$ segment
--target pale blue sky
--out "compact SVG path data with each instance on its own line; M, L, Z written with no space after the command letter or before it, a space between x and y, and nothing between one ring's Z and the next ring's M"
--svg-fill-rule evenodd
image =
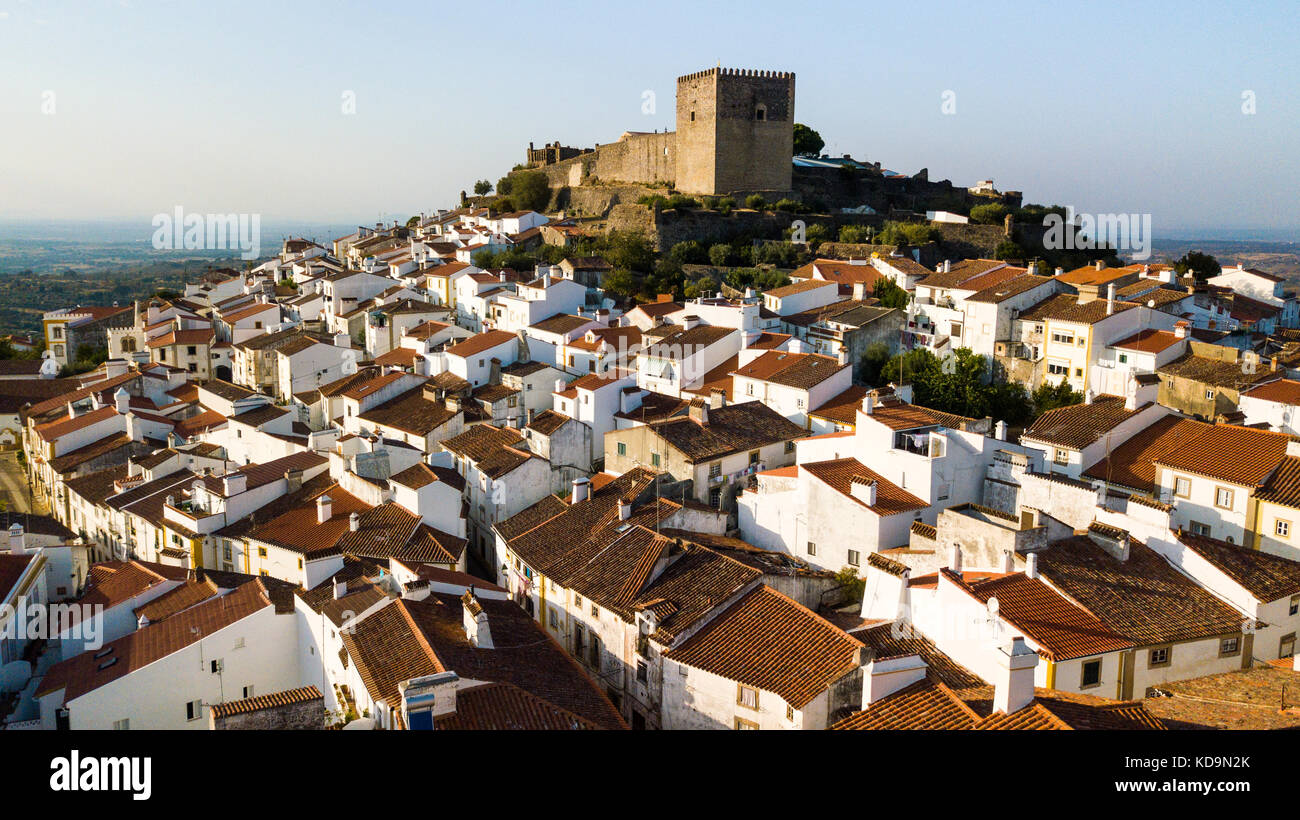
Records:
M587 145L614 140L622 131L672 127L675 76L715 65L795 71L797 119L819 129L831 151L966 185L987 177L1036 201L1074 205L1079 211L1152 213L1155 233L1217 226L1278 230L1300 229L1294 194L1300 187L1296 140L1300 130L1300 18L1294 3L808 3L768 2L538 3L167 2L102 0L55 3L0 0L0 218L144 220L179 205L196 212L257 212L266 220L374 221L450 204L479 177L494 181L520 159L528 141ZM941 94L956 92L956 115L941 114ZM356 94L356 115L340 113L343 91ZM640 111L645 89L658 95L655 115ZM1254 91L1257 114L1242 114L1244 90ZM54 114L41 112L46 91L53 92Z

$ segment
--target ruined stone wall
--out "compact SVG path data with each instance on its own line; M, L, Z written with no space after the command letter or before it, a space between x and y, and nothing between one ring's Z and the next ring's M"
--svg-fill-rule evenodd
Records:
M319 730L324 729L324 719L325 715L323 698L317 698L307 701L279 706L275 706L231 715L219 718L214 715L210 716L211 728L215 730Z

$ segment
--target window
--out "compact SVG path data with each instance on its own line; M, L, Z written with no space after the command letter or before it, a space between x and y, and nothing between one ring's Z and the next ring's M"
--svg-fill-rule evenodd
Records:
M795 717L795 712L792 706L787 705L786 716L788 721L794 721Z
M721 501L721 489L716 488L709 491L709 506L715 509L720 509Z
M581 608L583 600L582 596L575 594L574 598L574 602L576 607Z
M597 604L593 602L590 608L591 615L594 617L599 618L600 612L599 608Z
M1047 365L1047 370L1050 375L1063 376L1068 375L1069 369L1067 365L1050 362Z
M714 461L709 466L709 478L711 479L716 478L721 476L721 461Z
M748 720L736 716L735 721L735 730L758 730L759 728L758 724Z
M1082 377L1083 375L1083 369L1081 368L1077 368L1076 367L1075 372L1076 377Z
M850 566L856 567L860 566L860 551L849 549L847 555L847 561Z
M1174 484L1174 493L1177 497L1186 498L1190 497L1190 479L1182 477L1176 477Z
M1215 394L1213 389L1207 389L1205 392L1205 397L1208 401L1214 399Z
M805 409L805 399L801 397L796 400L797 409Z
M651 464L656 467L660 466L660 454L656 453L652 453L651 458Z
M1052 341L1056 343L1067 344L1074 344L1074 334L1067 332L1054 332L1052 335Z
M758 693L756 689L738 684L737 701L738 704L747 708L757 710L758 708Z
M758 463L760 458L760 451L753 451L749 453L748 462L750 465L754 465Z
M1121 353L1118 357L1118 361L1122 364L1128 362L1128 357L1126 353Z
M754 396L754 385L751 381L747 386L747 395Z
M1215 495L1215 506L1226 509L1230 509L1233 507L1234 493L1231 489L1221 487L1217 487Z
M1240 648L1240 637L1230 637L1221 640L1219 656L1224 657L1233 656L1239 654Z
M574 633L574 654L580 658L584 651L586 645L584 628L580 625L576 625Z
M1061 448L1056 448L1054 455L1054 463L1061 465L1069 465L1069 451Z
M755 112L755 119L758 121L765 121L766 117L766 111L764 105L761 104L756 107Z
M258 547L258 556L261 558L267 558L267 551L265 547Z
M637 681L644 684L648 682L648 665L642 661L637 661L636 677Z
M1289 608L1289 614L1292 615L1300 614L1300 595L1291 596Z
M186 719L189 721L193 721L200 718L202 714L202 704L201 700L194 700L186 703Z
M622 457L626 456L626 443L620 442L617 445L617 452L618 456Z
M785 442L784 450L786 454L790 454L795 452L795 442L792 440Z
M113 726L113 730L120 731L130 730L130 722L129 718L114 721Z
M1082 663L1081 688L1093 687L1099 685L1101 681L1101 675L1102 659L1097 659Z
M1295 653L1296 633L1290 633L1280 638L1279 649L1279 658L1285 658L1294 657Z
M815 556L817 554L815 542L809 541L807 543L807 554L811 556Z
M254 685L243 686L243 699L246 699L254 697Z
M224 558L227 562L233 560L232 552L232 548L228 545L223 548Z
M1170 665L1170 659L1171 647L1161 647L1150 650L1148 668L1166 667Z
M1200 522L1192 521L1189 524L1189 528L1193 534L1209 537L1212 537L1212 528L1208 525Z

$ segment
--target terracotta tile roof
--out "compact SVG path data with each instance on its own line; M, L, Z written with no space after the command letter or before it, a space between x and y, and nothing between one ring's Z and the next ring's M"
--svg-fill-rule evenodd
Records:
M131 449L135 446L131 438L124 433L114 433L76 450L64 454L49 461L50 468L56 473L62 474L92 460L105 456L117 450L124 449Z
M35 556L34 554L17 555L7 554L0 555L0 600L4 599L18 582Z
M464 489L465 481L455 470L442 467L432 467L422 462L419 462L391 476L390 480L394 482L413 489L419 489L430 484L441 481L458 491Z
M1164 453L1157 460L1158 464L1182 471L1190 472L1246 486L1260 486L1281 463L1286 456L1289 435L1233 425L1205 425L1199 435Z
M565 314L558 314L535 323L529 328L538 331L563 335L591 324L592 320L580 316Z
M1189 729L1265 730L1300 728L1300 709L1294 708L1296 686L1300 681L1300 674L1290 667L1294 658L1281 659L1288 667L1279 669L1275 660L1266 666L1159 684L1155 696L1144 699L1144 706L1170 728ZM1279 707L1284 703L1291 707L1283 710Z
M1077 450L1084 449L1148 407L1148 402L1132 410L1126 409L1124 397L1101 395L1094 398L1091 404L1082 403L1048 411L1035 420L1023 434L1022 438Z
M387 386L405 378L407 374L400 372L391 372L372 379L366 380L351 387L341 394L345 398L359 400Z
M535 696L516 686L506 683L476 685L456 690L456 711L435 717L435 728L446 730L512 731L516 730L555 731L600 729L597 724Z
M443 401L436 401L428 398L425 392L417 386L362 413L359 418L363 421L386 426L419 436L426 436L453 420L460 411L454 411Z
M961 430L967 429L975 420L913 404L909 404L889 396L877 402L873 409L870 419L883 424L893 430L904 430L932 426L941 426Z
M665 653L664 657L761 690L774 693L796 709L801 709L841 678L858 667L863 644L798 603L770 587L760 585L743 596L676 648Z
M1049 660L1059 661L1132 649L1135 643L1114 632L1092 613L1068 600L1040 580L1032 579L1021 573L968 583L955 573L945 569L942 573L971 594L983 604L996 597L999 603L999 615L1035 642Z
M1063 273L1055 278L1061 281L1073 285L1095 285L1102 284L1129 276L1136 272L1134 268L1130 266L1113 268L1105 267L1099 270L1092 265L1086 265Z
M487 615L494 648L477 648L470 644L463 625L463 602L460 596L434 594L423 600L395 599L357 624L351 633L342 633L345 646L371 696L397 708L401 704L398 684L411 678L449 670L457 672L462 679L511 684L544 701L603 728L622 729L626 726L594 681L515 602L479 598L477 603ZM523 715L496 710L495 720L528 720L535 716L535 704L528 704Z
M227 421L227 417L214 410L204 410L203 412L180 421L175 425L175 432L184 440L203 432L212 427L223 424Z
M1271 372L1265 367L1258 367L1255 373L1244 373L1243 362L1231 361L1198 356L1190 351L1179 358L1158 368L1157 373L1164 377L1175 377L1233 390L1243 390L1259 383L1278 378L1278 374Z
M1147 493L1155 492L1156 463L1164 454L1174 451L1199 435L1207 427L1205 423L1169 414L1130 437L1127 441L1112 450L1109 455L1086 470L1084 476L1117 484Z
M1178 537L1179 541L1244 588L1262 602L1271 602L1300 593L1300 562L1258 550L1208 537L1182 532Z
M836 281L809 278L807 279L797 279L788 285L764 291L762 295L781 298L837 285ZM880 277L880 273L870 266L861 266L864 270L874 274L876 278Z
M1300 405L1300 381L1288 379L1278 379L1244 391L1241 396L1259 400L1277 402L1290 405Z
M860 385L853 385L847 389L811 411L809 415L827 419L837 423L851 426L856 425L856 411L861 408L863 398L866 394L867 388Z
M214 579L205 576L202 580L189 580L166 592L144 605L134 609L134 613L137 618L144 617L150 622L157 622L218 595L220 588Z
M1164 724L1147 710L1141 702L1112 701L1088 695L1036 688L1034 702L1011 715L999 713L991 715L974 726L974 730L1159 730L1165 728Z
M212 710L213 716L220 719L239 714L243 714L318 700L323 700L323 696L315 686L309 686L213 705Z
M184 581L187 576L187 569L174 566L136 560L125 562L104 562L92 565L90 572L90 585L78 603L107 608L124 603L158 585L173 581Z
M335 547L339 552L366 558L385 559L401 554L420 526L420 518L394 502L389 501L372 508L358 511L358 529L352 532L349 522L335 542Z
M375 364L381 366L394 366L409 367L414 365L415 361L421 358L421 354L412 348L400 347L394 349L375 358Z
M1259 500L1296 508L1300 508L1300 458L1288 456L1282 460L1278 469L1266 482L1263 488L1257 492L1256 496Z
M679 451L686 460L693 463L715 459L732 453L805 437L808 432L760 402L746 402L708 409L708 423L702 424L689 417L675 417L649 424L652 431L670 446Z
M445 353L463 358L479 354L501 345L518 340L515 334L497 330L491 330L471 337L461 342L446 348Z
M830 726L834 730L880 731L885 730L960 730L971 729L982 718L947 686L937 680L927 677L869 705L868 709L856 712Z
M1146 328L1135 334L1110 345L1115 348L1147 353L1157 353L1183 341L1171 331Z
M532 421L527 424L527 429L532 430L544 436L550 436L572 420L570 417L553 410L546 410L534 417Z
M116 481L127 476L128 466L124 464L110 469L93 472L77 478L66 480L65 485L68 490L93 504L97 504L114 494Z
M1039 276L1026 273L1022 273L1003 281L998 282L980 290L966 298L966 302L989 303L996 304L1041 286L1047 285L1053 280L1049 277Z
M834 460L799 465L803 470L847 497L852 497L851 488L854 480L876 481L876 505L868 508L879 515L886 516L928 508L929 504L918 497L901 488L867 467L855 458L843 458ZM865 502L858 500L865 507Z
M664 302L653 302L641 304L636 306L632 311L639 311L648 317L653 318L657 318L684 309L681 303L670 301Z
M851 365L847 364L841 365L836 358L815 354L793 353L782 351L769 351L759 356L744 367L734 371L733 375L750 378L784 386L807 390L815 387Z
M55 441L63 436L112 418L117 415L115 407L111 405L70 418L65 416L61 419L36 426L36 431L39 436L46 441Z
M1038 552L1041 577L1098 617L1110 629L1142 646L1146 646L1241 632L1243 616L1177 570L1151 549L1136 541L1131 541L1128 561L1120 561L1085 535L1051 542L1047 549Z
M274 604L278 612L283 610L283 605L259 578L244 584L228 594L211 599L107 644L97 651L88 651L65 660L52 667L41 682L37 695L42 696L63 689L63 704L123 677L186 647L200 639Z
M1034 305L1023 312L1019 317L1020 321L1039 322L1047 320L1091 325L1102 321L1114 314L1137 307L1135 303L1115 300L1112 313L1107 314L1107 300L1103 298L1092 300L1080 305L1077 295L1069 294L1058 294Z
M438 530L422 523L416 530L408 542L393 556L394 560L417 564L457 564L463 554L467 543L466 539Z
M349 532L349 517L352 512L360 513L370 509L369 505L334 484L294 507L248 530L248 538L272 544L314 558L339 553L337 545L341 537ZM323 523L318 522L316 500L320 495L327 495L331 500L331 517Z

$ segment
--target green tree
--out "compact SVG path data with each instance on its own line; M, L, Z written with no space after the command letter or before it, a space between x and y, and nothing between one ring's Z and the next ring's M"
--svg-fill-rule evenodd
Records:
M709 249L702 243L697 240L687 240L673 245L669 250L669 257L683 264L706 264L709 260Z
M1002 224L1010 210L1006 205L999 203L992 203L971 207L969 215L971 222L982 224Z
M654 268L655 254L650 242L642 235L632 232L614 231L606 237L605 257L613 267L644 273L648 273Z
M885 307L900 309L906 309L911 298L907 291L891 280L882 276L876 282L873 287L872 296L880 301L881 305Z
M793 152L795 156L819 156L821 151L825 147L825 142L818 132L802 123L795 123L793 127Z
M727 266L731 257L731 249L729 245L720 243L709 246L708 253L709 264L719 267Z
M491 192L493 188L492 184L488 180L484 179L476 182L474 186L474 191L476 195L483 196Z
M996 246L993 254L993 258L999 260L1020 260L1024 259L1029 255L1025 249L1013 240L1009 239L1005 239Z
M753 194L745 198L745 207L752 210L761 211L765 209L766 205L766 200L760 194Z
M871 242L872 236L872 227L863 225L842 225L839 231L839 241L845 243L867 243Z
M639 291L639 278L629 270L621 268L611 271L604 279L604 288L611 293L627 298L635 296Z
M550 191L549 182L545 173L539 170L529 170L513 174L509 177L510 183L509 191L503 191L499 183L497 192L508 193L517 209L540 211L545 210L550 198Z
M1082 394L1072 389L1067 378L1063 376L1059 384L1053 385L1049 382L1045 382L1033 391L1032 398L1035 413L1039 415L1058 408L1082 403L1085 398Z
M909 245L916 246L939 240L942 236L939 230L926 223L887 221L881 229L876 238L876 243L890 245Z
M875 387L883 385L882 371L890 359L889 346L882 342L872 342L865 350L860 362L861 379L868 385Z
M1221 265L1215 257L1198 251L1190 251L1174 263L1174 269L1180 275L1185 275L1190 271L1197 282L1202 282L1221 273Z
M406 225L407 228L414 228L419 222L421 218L417 215L413 215L407 220Z

